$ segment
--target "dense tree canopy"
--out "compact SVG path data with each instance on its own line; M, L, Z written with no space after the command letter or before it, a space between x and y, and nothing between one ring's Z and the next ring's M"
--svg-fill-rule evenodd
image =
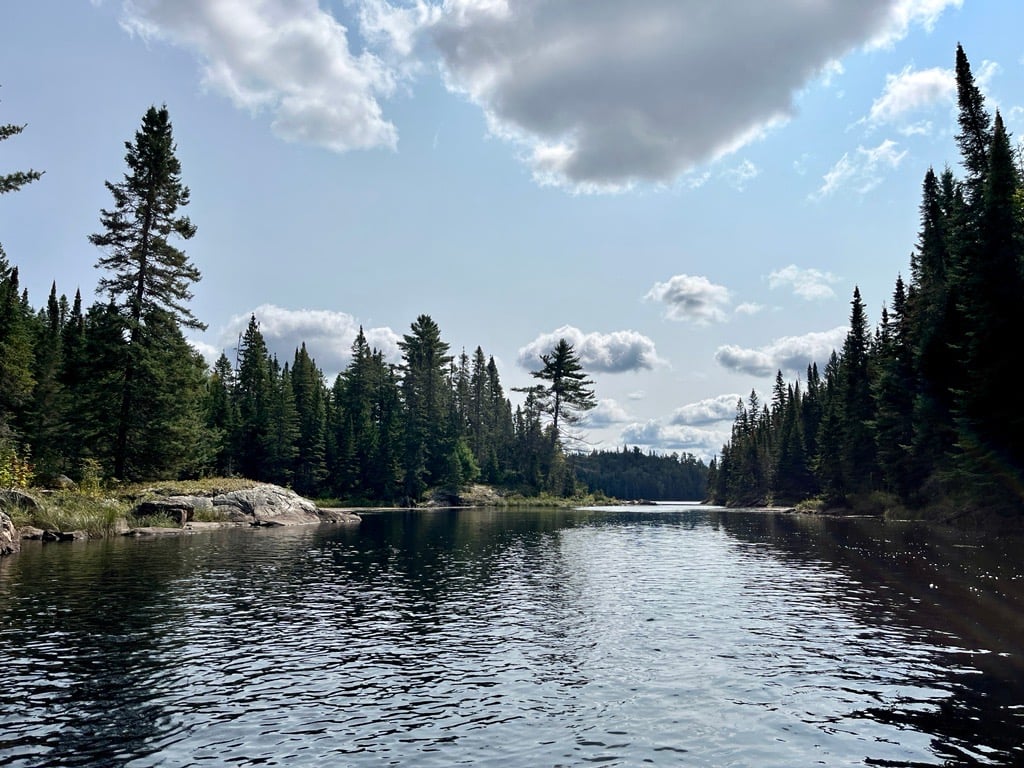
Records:
M956 49L956 77L959 101L958 142L965 177L957 179L949 168L939 175L929 169L923 181L920 234L912 257L909 287L898 277L890 308L883 308L878 328L870 335L859 291L854 292L849 331L842 349L827 365L823 382L810 368L802 395L798 383L781 399L782 421L741 405L730 439L712 468L710 497L722 503L790 502L820 494L831 503L868 499L873 491L886 492L905 505L995 510L1018 518L1024 506L1024 413L1017 401L1017 353L1024 330L1024 186L1002 116L988 114L962 47Z

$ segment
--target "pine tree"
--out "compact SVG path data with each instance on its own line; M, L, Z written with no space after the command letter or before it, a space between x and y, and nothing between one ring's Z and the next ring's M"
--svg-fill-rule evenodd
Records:
M0 195L15 191L27 184L37 180L42 176L42 172L31 170L21 171L4 174L0 174ZM0 142L20 134L24 129L26 125L0 124Z
M189 203L189 189L181 183L181 172L167 109L150 107L133 142L125 142L128 171L120 183L105 182L114 200L114 208L101 210L102 232L90 236L90 242L105 251L95 266L108 272L98 282L97 292L106 292L122 313L129 334L128 351L121 377L120 406L114 457L114 476L123 477L129 458L128 433L133 411L142 397L146 384L138 379L141 362L139 357L146 319L159 311L179 325L200 329L206 327L196 319L186 304L191 298L190 286L201 277L183 251L171 244L170 238L190 239L197 231L187 216L179 215L178 210Z
M565 428L579 422L582 415L597 406L592 383L587 377L578 356L572 345L562 338L555 345L550 353L539 355L543 365L540 370L530 372L533 377L547 383L538 386L537 395L543 411L550 417L552 440L558 442L565 433Z

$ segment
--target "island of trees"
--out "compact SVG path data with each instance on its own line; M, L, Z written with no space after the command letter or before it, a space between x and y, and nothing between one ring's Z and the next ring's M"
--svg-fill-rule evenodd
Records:
M710 469L710 499L726 505L787 504L815 497L828 507L874 511L895 505L948 519L963 515L998 514L1019 522L1024 516L1024 409L1018 404L1021 346L1024 335L1024 192L1020 156L1014 152L1000 113L989 114L962 48L957 46L956 70L959 110L957 142L962 156L963 177L957 178L950 169L928 171L924 177L919 238L911 257L909 285L897 277L890 308L883 308L878 326L871 332L859 290L854 290L848 335L841 350L834 352L822 371L809 365L805 380L787 383L778 372L770 402L761 402L754 391L747 402L739 402L731 437Z
M626 496L703 498L708 468L694 457L642 455L638 451L580 452L572 430L597 401L574 347L563 339L538 360L534 386L523 389L523 403L512 408L494 360L480 348L454 355L431 316L419 315L401 341L402 363L393 365L358 332L348 365L330 385L303 344L284 362L269 352L256 317L251 317L232 359L223 353L211 369L186 340L183 330L204 328L189 308L192 286L201 276L180 245L194 236L197 228L182 211L189 204L166 107L148 109L133 140L125 143L127 170L120 182L105 182L113 203L100 213L100 230L88 238L100 250L98 300L87 308L79 291L70 302L53 284L45 307L33 309L17 271L0 248L0 487L50 481L62 475L94 483L229 475L286 485L306 496L412 504L433 488L455 489L478 480L531 496L545 493L566 498L587 490ZM10 192L41 177L35 170L0 176L0 193ZM24 126L2 126L0 140L16 136Z

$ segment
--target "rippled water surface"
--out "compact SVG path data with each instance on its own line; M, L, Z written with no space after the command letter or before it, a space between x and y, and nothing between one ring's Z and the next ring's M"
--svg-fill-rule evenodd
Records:
M0 766L453 766L685 765L689 766L1024 765L1024 550L1016 539L984 541L915 525L660 506L609 510L434 511L366 514L360 527L222 531L178 538L35 545L0 563Z

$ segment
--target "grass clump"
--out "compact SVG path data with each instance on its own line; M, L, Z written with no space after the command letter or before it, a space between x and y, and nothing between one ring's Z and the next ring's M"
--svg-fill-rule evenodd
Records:
M119 522L125 520L132 505L119 500L107 498L97 498L76 492L60 491L46 496L35 509L20 508L11 516L17 526L30 526L42 529L67 532L74 531L86 531L91 538L100 538L113 534L118 530Z

